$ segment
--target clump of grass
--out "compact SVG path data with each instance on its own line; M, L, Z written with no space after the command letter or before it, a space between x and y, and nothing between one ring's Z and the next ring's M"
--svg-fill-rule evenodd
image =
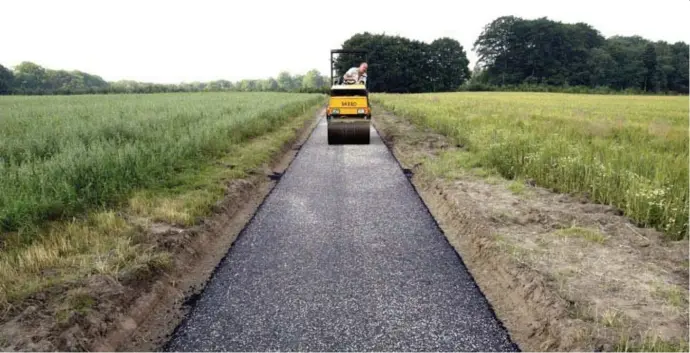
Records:
M85 315L93 308L96 303L95 299L90 295L86 291L84 288L77 288L67 293L67 298L57 310L55 314L56 316L56 321L60 324L67 324L69 321L72 315Z
M618 328L623 326L623 318L621 314L617 310L608 309L602 313L601 318L601 322L605 327Z
M655 335L653 336L646 336L639 342L631 340L627 337L621 337L618 344L614 347L614 351L619 352L688 352L690 347L687 340L680 340L670 341L664 340Z
M512 193L519 195L524 193L526 188L524 180L522 180L518 179L518 180L511 181L507 187Z
M679 286L671 285L657 284L654 289L654 294L664 299L665 302L669 305L676 308L687 308L687 302L683 294L682 290Z
M593 201L618 207L640 225L654 227L665 232L672 240L687 237L688 225L688 149L688 101L680 97L601 96L527 93L443 93L409 95L389 94L376 94L371 97L377 103L423 128L430 128L453 139L466 147L467 152L473 155L474 167L495 170L507 179L533 179L536 184L562 192L588 194Z
M583 239L587 241L602 244L606 241L606 236L600 232L596 230L575 226L570 227L557 230L556 233L557 235L565 237L575 237Z

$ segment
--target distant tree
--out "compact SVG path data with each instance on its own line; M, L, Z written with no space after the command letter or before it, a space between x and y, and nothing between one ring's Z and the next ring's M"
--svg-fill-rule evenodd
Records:
M515 29L516 23L522 20L514 16L504 16L496 19L484 27L483 31L474 43L473 50L475 50L478 56L478 63L481 68L486 70L488 75L491 79L491 83L497 83L495 77L499 79L498 83L503 84L507 83L506 76L509 71L509 62L511 62L511 55L514 55L514 48L516 44L517 35Z
M300 90L302 87L304 76L303 74L297 74L293 76L292 77L292 91Z
M18 92L28 94L39 94L44 92L44 85L46 72L44 68L34 63L25 61L16 66L14 75L15 87Z
M215 81L220 89L223 90L229 90L233 89L233 83L227 80L218 80L216 81Z
M683 42L677 42L671 45L670 55L672 56L670 60L671 64L674 68L674 73L669 79L669 85L673 91L688 94L689 74L689 59L690 49L688 44Z
M323 77L318 70L313 69L307 72L302 79L301 88L314 90L319 89L324 85Z
M617 63L607 51L603 48L593 48L589 54L588 65L590 69L590 75L589 82L594 87L600 87L609 86L611 83L611 79L617 70L616 67Z
M221 89L219 83L216 81L211 81L205 86L204 91L213 92L220 91Z
M256 80L252 80L246 79L245 80L241 80L238 85L239 90L242 91L247 92L252 91L256 91L258 90L260 86L258 85Z
M0 95L4 95L9 94L12 92L14 80L14 76L12 72L4 66L0 65Z
M627 37L619 36L614 36L607 39L606 44L606 49L616 62L616 70L611 77L610 86L616 89L621 90L629 88L641 90L644 86L646 71L642 59L642 55L647 41L638 36Z
M291 91L297 88L290 73L286 71L284 71L279 73L277 80L280 89L281 89L285 91Z
M456 89L462 84L470 78L469 61L463 48L458 41L447 37L438 39L432 42L429 49L429 54L431 62L430 82L432 83L432 91L451 91Z
M652 43L648 43L645 47L645 49L642 55L642 60L645 70L645 75L643 91L647 91L652 90L658 91L657 66L657 59L656 48Z
M278 91L279 89L279 85L277 80L272 77L269 78L263 82L264 87L263 85L265 91Z

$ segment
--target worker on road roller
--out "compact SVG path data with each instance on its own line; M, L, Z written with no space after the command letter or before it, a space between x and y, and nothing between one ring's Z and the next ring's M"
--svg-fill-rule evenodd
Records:
M356 83L361 83L366 85L367 73L368 65L366 62L362 62L359 67L352 67L344 74L343 79L344 82L353 84Z
M366 62L362 62L358 67L353 67L348 70L343 76L343 82L346 84L361 84L366 86L367 80L367 73L368 65ZM367 99L367 105L370 109L370 103Z
M367 59L360 61L360 65L349 69L343 74L340 85L334 79L337 71L334 55L345 54L351 55L356 54L369 54L366 50L336 49L331 51L331 79L332 85L326 115L327 121L328 145L349 143L364 144L370 144L371 111L368 90L366 85L368 64Z

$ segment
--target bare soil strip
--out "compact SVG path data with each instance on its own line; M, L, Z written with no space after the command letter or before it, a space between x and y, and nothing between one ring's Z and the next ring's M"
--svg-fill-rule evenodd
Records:
M144 234L153 246L160 247L172 253L172 264L166 268L139 273L140 277L124 281L104 275L92 275L84 282L60 285L33 295L11 312L3 313L0 328L0 346L1 350L38 351L153 351L160 347L185 315L189 303L201 289L245 225L276 183L274 176L280 175L289 165L325 111L319 108L319 112L295 133L295 138L284 145L263 170L243 179L235 179L228 182L225 200L216 205L213 215L194 226L186 228L159 222L150 223ZM55 317L66 301L72 306L65 309L66 317ZM89 310L79 311L80 299Z
M462 257L475 279L516 342L524 351L586 351L599 350L688 351L688 241L667 241L658 231L636 227L618 210L569 195L557 194L535 186L529 181L509 181L493 176L480 175L459 165L462 147L451 145L444 136L416 128L405 120L375 107L374 125L399 162L413 173L411 180L451 243Z

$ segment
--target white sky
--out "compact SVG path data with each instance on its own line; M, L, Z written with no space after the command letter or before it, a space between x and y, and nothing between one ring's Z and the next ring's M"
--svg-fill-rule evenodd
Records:
M512 15L530 19L544 16L564 22L585 22L595 27L605 36L637 34L652 40L681 41L690 42L690 32L687 27L690 4L689 0L581 0L577 1L497 0L466 1L404 0L333 1L329 0L192 0L186 1L122 0L60 1L3 0L0 6L2 13L0 25L0 64L12 67L25 60L53 69L79 70L98 75L107 80L131 79L140 81L170 83L221 79L266 78L286 69L295 75L315 68L327 75L329 68L329 49L340 47L352 34L365 31L403 36L428 42L443 36L455 38L464 46L473 68L476 57L471 48L484 26L499 16ZM348 24L345 16L354 16L355 20Z

